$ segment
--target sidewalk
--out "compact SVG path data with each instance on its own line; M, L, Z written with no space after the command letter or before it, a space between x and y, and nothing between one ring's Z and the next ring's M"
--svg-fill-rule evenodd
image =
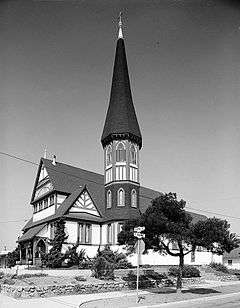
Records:
M84 308L91 308L95 307L100 308L104 307L105 308L112 307L116 308L137 307L143 307L147 305L151 305L163 303L174 302L185 300L196 299L212 296L221 296L225 294L240 292L240 281L223 282L209 281L208 284L196 285L183 289L183 294L177 294L173 288L167 288L144 291L140 291L139 294L141 298L139 304L136 304L136 291L125 291L101 293L87 294L63 296L44 298L38 298L21 300L17 300L0 294L0 308L47 308L49 307L54 308L61 308L66 307L75 308L79 307Z

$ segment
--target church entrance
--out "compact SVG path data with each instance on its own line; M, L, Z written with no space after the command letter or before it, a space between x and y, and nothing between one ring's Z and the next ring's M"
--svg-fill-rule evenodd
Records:
M42 264L41 259L42 259L42 255L46 253L47 252L46 245L43 239L40 239L37 243L35 250L35 263L36 265L40 265Z

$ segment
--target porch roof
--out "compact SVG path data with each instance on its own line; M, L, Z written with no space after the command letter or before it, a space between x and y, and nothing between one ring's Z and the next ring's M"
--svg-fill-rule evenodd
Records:
M46 223L44 224L38 225L31 228L24 233L18 240L18 242L22 242L25 241L30 240L40 232L46 225Z

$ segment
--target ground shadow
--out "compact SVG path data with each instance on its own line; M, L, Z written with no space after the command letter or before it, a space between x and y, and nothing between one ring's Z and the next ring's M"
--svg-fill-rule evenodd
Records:
M182 290L182 293L186 293L203 294L207 294L222 293L214 289L208 288L190 288L186 290ZM176 288L164 287L163 288L153 289L148 290L148 292L156 294L165 294L176 293Z
M221 293L221 292L214 289L206 288L190 288L187 290L183 290L182 293L187 293L202 294L208 294L217 293Z

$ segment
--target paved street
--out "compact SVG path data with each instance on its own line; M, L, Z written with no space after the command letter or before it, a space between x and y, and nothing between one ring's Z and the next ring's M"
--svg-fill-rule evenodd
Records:
M142 306L142 308L193 308L191 307L198 308L239 308L240 306L240 292L238 293L221 295L212 297L201 298L182 302L178 302L162 304L158 305ZM136 307L131 307L134 308L140 307L138 306Z

